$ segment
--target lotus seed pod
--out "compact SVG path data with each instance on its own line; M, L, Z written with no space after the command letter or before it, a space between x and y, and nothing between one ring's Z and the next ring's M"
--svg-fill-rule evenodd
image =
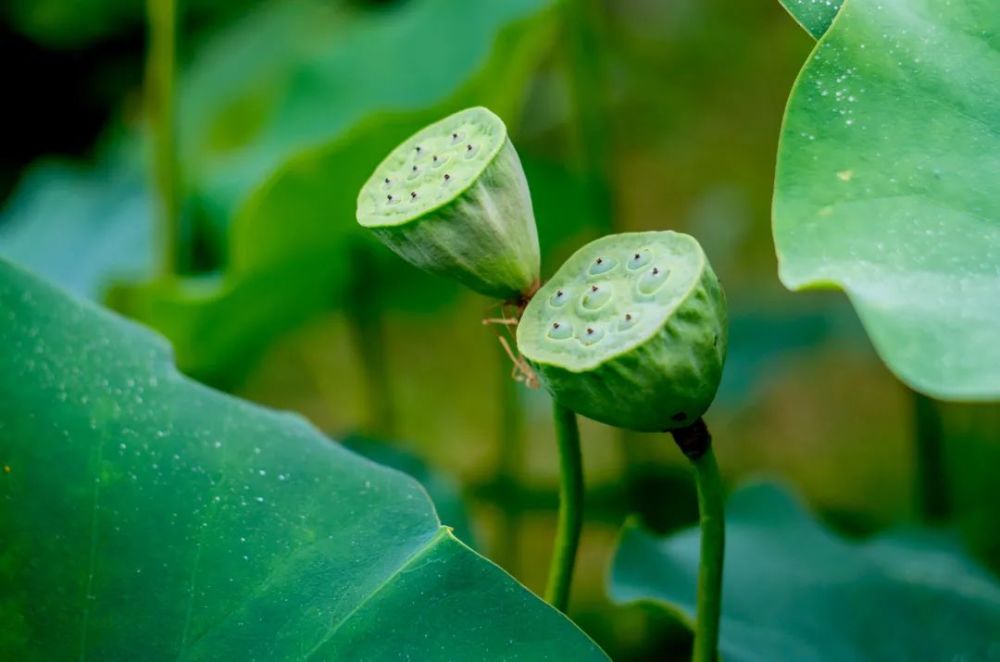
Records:
M724 293L698 242L689 235L666 231L611 235L592 242L577 251L535 295L525 310L517 330L518 350L537 372L540 380L560 404L592 419L619 427L641 431L663 431L689 426L707 410L717 390L727 349L727 312Z
M376 169L359 193L356 219L405 260L424 270L454 278L477 292L506 300L518 299L533 292L539 282L540 250L527 182L518 157L501 119L488 110L479 106L455 113L419 131L392 151Z

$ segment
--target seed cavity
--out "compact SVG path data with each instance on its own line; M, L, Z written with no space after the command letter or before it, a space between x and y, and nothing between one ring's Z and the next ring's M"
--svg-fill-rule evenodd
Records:
M550 326L547 334L549 338L556 340L564 340L573 337L573 330L570 324L556 321Z
M617 264L617 262L612 258L602 256L595 259L591 264L589 268L589 273L592 275L597 275L604 274L614 269Z
M592 325L585 328L579 338L581 343L587 346L593 345L599 341L604 337L604 331L602 327L598 325Z
M642 249L642 250L635 252L628 261L627 266L628 269L634 271L640 269L650 263L652 256L650 251L646 249Z
M628 312L621 317L618 323L618 331L625 331L634 327L638 323L639 319L638 313Z
M666 281L669 275L669 270L654 267L640 276L637 282L637 289L642 294L649 295L655 293Z
M597 285L592 285L589 290L581 297L580 304L585 310L594 311L599 310L609 303L612 296L612 289L609 287L601 287Z
M559 307L565 304L569 299L569 297L564 289L559 289L550 299L550 303L552 306Z

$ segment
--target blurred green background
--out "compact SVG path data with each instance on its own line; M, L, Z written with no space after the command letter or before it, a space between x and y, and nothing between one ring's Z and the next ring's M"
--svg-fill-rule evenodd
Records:
M157 220L165 213L149 173L149 97L143 94L147 33L143 3L124 1L12 0L4 4L1 42L6 62L5 141L0 160L0 254L157 328L173 340L181 368L200 379L260 403L301 412L337 440L349 438L354 449L426 479L446 524L537 592L543 587L555 521L557 464L547 395L515 385L494 328L479 322L497 313L497 304L410 269L354 227L354 194L386 149L423 123L468 104L490 105L507 121L529 177L548 274L585 241L610 231L677 229L700 239L727 291L731 312L731 348L719 397L708 417L724 476L730 487L756 474L775 476L796 487L814 510L847 535L863 535L920 518L916 441L919 430L943 440L937 487L941 520L960 534L977 559L1000 571L1000 482L1000 413L995 406L930 403L911 393L880 363L844 295L833 292L790 294L779 284L769 221L774 158L786 94L814 42L775 2L708 0L525 0L491 3L458 0L181 2L178 31L177 142L179 250L163 270ZM684 649L685 633L648 609L612 607L605 596L605 574L620 525L632 511L663 532L694 523L696 515L693 486L683 458L665 436L627 434L585 420L582 428L587 485L587 519L571 607L572 616L616 659L637 659Z

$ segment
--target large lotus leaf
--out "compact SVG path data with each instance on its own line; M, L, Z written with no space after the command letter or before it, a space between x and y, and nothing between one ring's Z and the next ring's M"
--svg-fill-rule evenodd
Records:
M1000 643L1000 584L947 540L924 533L896 533L859 543L843 540L816 521L787 493L774 485L756 484L734 493L727 504L727 532L720 647L724 659L735 662L785 660L808 661L988 659ZM659 540L632 523L624 529L612 566L611 593L618 602L646 601L662 606L690 627L694 618L699 548L699 532L694 528Z
M574 625L458 540L439 521L425 491L412 479L359 457L327 439L298 417L267 410L208 389L179 375L171 364L168 345L145 329L68 296L5 262L0 267L0 456L0 648L5 659L382 659L405 656L423 659L606 659Z
M474 549L477 548L472 526L460 486L452 477L429 465L417 455L384 440L380 440L354 435L342 440L344 446L354 452L378 464L398 470L416 479L426 490L442 523L453 529L455 536Z
M800 25L814 38L819 39L829 27L841 6L844 0L778 0Z
M889 367L913 388L942 399L992 399L1000 397L1000 288L1000 21L995 0L938 1L847 0L825 33L798 78L789 100L778 155L773 214L774 233L782 281L792 289L837 285L847 291L878 351Z

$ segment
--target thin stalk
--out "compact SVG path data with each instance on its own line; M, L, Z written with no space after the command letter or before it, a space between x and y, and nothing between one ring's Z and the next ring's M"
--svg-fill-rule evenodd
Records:
M518 573L518 548L520 504L517 495L518 474L523 461L524 420L518 383L510 377L510 365L506 354L499 346L499 360L500 416L498 442L498 473L501 483L500 502L504 504L498 528L495 561L515 577Z
M545 596L547 601L562 612L566 612L583 519L583 479L582 456L577 418L574 412L554 402L553 411L560 462L560 500L557 530Z
M175 86L176 70L177 10L176 0L147 0L147 8L149 39L145 78L146 111L150 122L152 150L152 176L158 199L159 235L161 254L159 267L163 276L174 275L180 266L181 221L180 215L179 171L177 150Z
M704 420L700 419L687 428L673 431L675 441L694 466L699 508L701 539L700 561L697 588L697 603L696 624L692 658L693 662L716 662L721 609L724 551L725 543L724 498L721 479L711 444L711 438Z
M345 311L361 361L363 377L365 382L369 417L366 427L366 432L386 438L394 436L396 415L386 355L386 343L383 311L379 294L381 289L378 272L372 268L373 257L366 246L354 247L351 258L352 283Z
M922 520L926 523L939 523L947 520L951 510L949 487L943 445L944 428L940 410L936 402L929 397L911 390L913 397L913 412L915 443L915 488L918 511Z

